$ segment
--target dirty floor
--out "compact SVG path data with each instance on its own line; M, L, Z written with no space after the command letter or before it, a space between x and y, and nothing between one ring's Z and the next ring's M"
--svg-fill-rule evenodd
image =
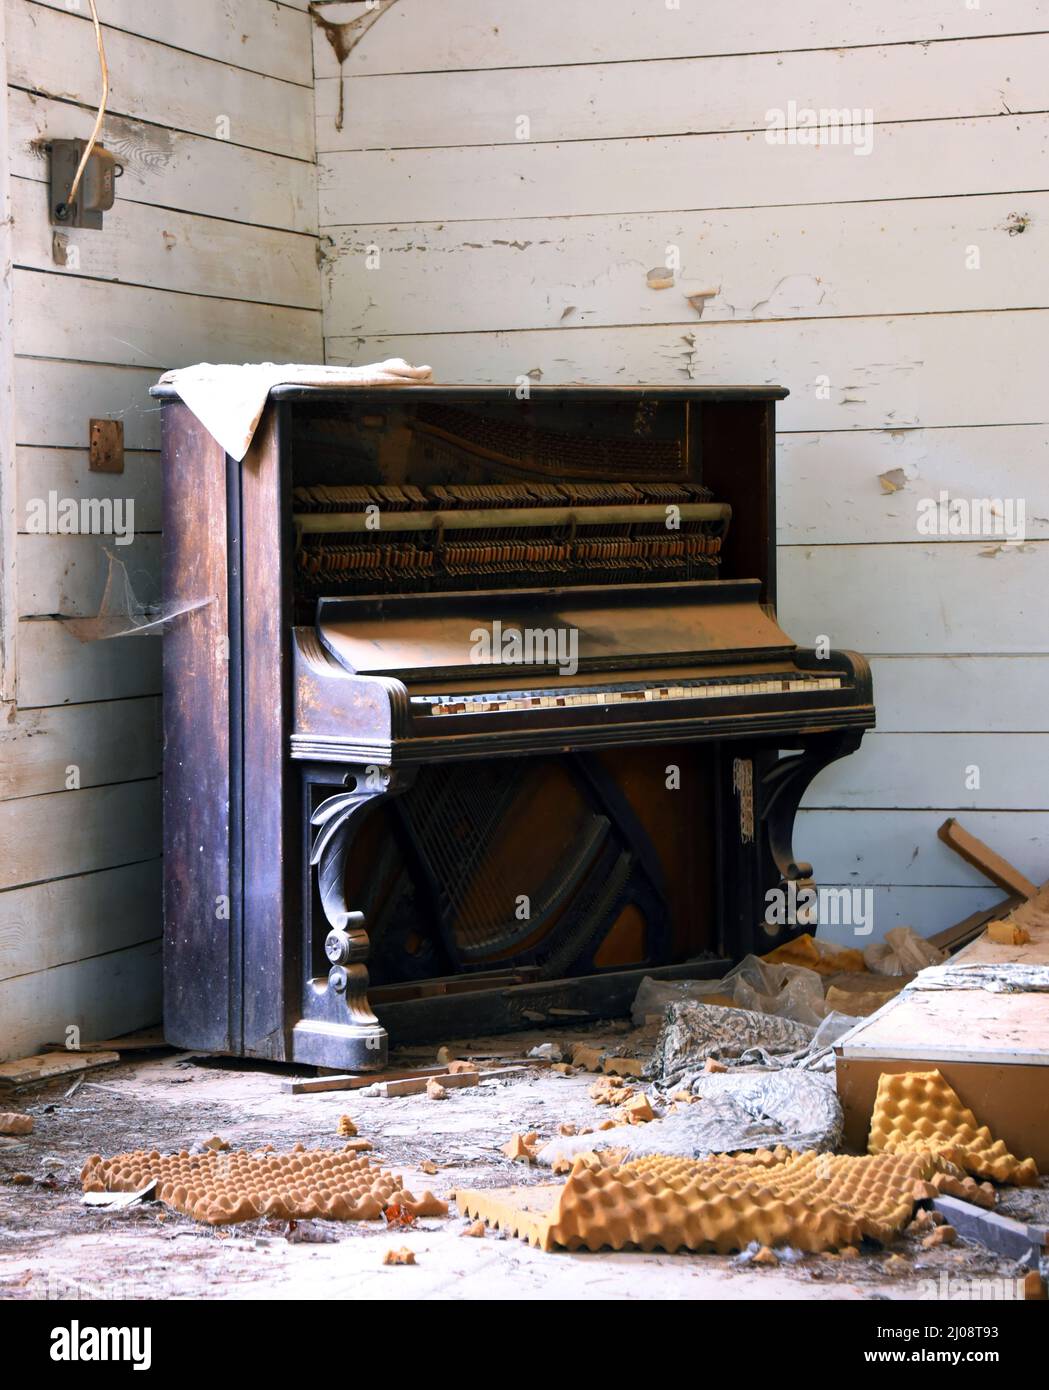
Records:
M78 1084L67 1077L5 1099L4 1106L34 1115L34 1133L22 1139L0 1139L0 1299L343 1299L905 1299L955 1297L972 1278L1016 1278L1018 1268L967 1245L923 1251L915 1237L903 1236L894 1249L907 1263L888 1268L890 1251L866 1250L853 1260L807 1255L774 1268L749 1267L737 1258L698 1254L544 1253L490 1231L482 1238L462 1238L467 1225L452 1202L448 1218L420 1220L412 1229L387 1231L381 1223L304 1222L289 1235L288 1224L262 1221L209 1229L154 1202L110 1213L83 1207L78 1173L86 1157L143 1148L178 1152L218 1135L236 1148L342 1147L336 1133L339 1116L349 1114L379 1161L403 1174L407 1188L447 1198L455 1189L553 1181L548 1170L512 1164L499 1151L514 1131L552 1136L562 1122L596 1127L606 1115L588 1095L592 1075L563 1076L537 1065L433 1101L425 1096L380 1099L345 1091L294 1096L281 1092L281 1081L312 1072L168 1052L88 1073ZM529 1047L550 1037L537 1033L450 1043L452 1056L481 1058L481 1067L520 1062ZM1044 1218L1049 1189L1009 1194L1012 1214ZM394 1054L391 1067L432 1064L432 1048ZM415 1266L383 1266L386 1251L406 1245L415 1253ZM420 1171L425 1161L439 1166L435 1176Z

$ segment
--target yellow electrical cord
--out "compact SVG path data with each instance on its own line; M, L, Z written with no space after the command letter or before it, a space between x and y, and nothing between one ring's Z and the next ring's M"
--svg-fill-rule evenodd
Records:
M105 115L109 92L109 80L108 67L105 55L102 32L96 7L95 0L89 0L100 63L102 80L102 95L93 131L89 141L84 150L68 196L68 205L73 206L84 171L96 145Z

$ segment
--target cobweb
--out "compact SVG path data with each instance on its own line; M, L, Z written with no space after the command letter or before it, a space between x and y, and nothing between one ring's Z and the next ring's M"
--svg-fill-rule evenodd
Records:
M107 547L108 568L105 586L98 615L90 618L66 618L64 622L69 631L82 642L102 640L131 635L162 635L167 624L180 615L203 607L214 601L212 596L169 603L143 603L137 597L125 564Z

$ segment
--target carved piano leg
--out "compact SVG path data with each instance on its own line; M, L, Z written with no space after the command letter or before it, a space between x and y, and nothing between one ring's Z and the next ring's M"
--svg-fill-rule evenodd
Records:
M792 882L811 884L813 872L811 864L795 862L792 841L795 818L805 792L818 773L832 762L856 750L860 744L863 732L849 732L816 738L800 752L778 760L766 773L764 779L763 815L769 852L784 884Z
M815 888L812 865L795 860L792 842L795 818L803 795L816 775L832 762L853 752L860 745L862 731L808 736L801 750L783 757L766 746L743 743L725 744L720 782L718 832L720 874L719 897L723 952L736 960L749 952L762 954L816 926L815 914L793 913L806 889ZM770 910L769 894L772 889L784 894L786 913Z
M354 1071L380 1070L386 1064L389 1039L369 1005L367 959L370 947L365 914L350 907L346 897L346 863L358 828L375 804L406 789L413 776L384 768L360 767L341 772L339 783L330 784L331 770L325 776L306 777L308 877L306 902L303 1016L294 1028L294 1060ZM329 968L326 976L314 975L318 934L314 925L315 904L318 899L328 927L323 951ZM311 796L327 780L333 792L310 812Z

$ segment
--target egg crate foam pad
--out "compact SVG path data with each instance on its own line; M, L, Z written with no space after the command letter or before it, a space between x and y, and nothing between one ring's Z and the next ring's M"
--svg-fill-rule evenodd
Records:
M106 1159L96 1154L88 1159L80 1175L84 1192L137 1192L156 1180L158 1199L181 1213L208 1224L230 1224L264 1217L281 1220L323 1219L349 1221L378 1219L391 1204L415 1216L446 1216L449 1207L427 1190L419 1200L403 1188L403 1179L351 1151L310 1150L298 1146L289 1154L208 1151L194 1156L186 1152L164 1156L156 1151L134 1151Z
M910 1221L922 1187L939 1174L938 1191L961 1190L960 1174L942 1156L923 1151L903 1154L849 1157L811 1152L782 1158L770 1153L741 1159L724 1156L702 1161L655 1155L618 1166L603 1166L597 1157L578 1159L566 1184L459 1192L455 1196L462 1213L522 1237L542 1250L620 1249L713 1251L722 1254L744 1249L753 1242L771 1246L785 1244L812 1253L858 1244L865 1237L886 1244Z
M881 1075L872 1114L868 1148L871 1153L899 1154L919 1150L933 1151L973 1176L1022 1187L1038 1184L1039 1174L1033 1158L1018 1159L978 1121L938 1070Z

